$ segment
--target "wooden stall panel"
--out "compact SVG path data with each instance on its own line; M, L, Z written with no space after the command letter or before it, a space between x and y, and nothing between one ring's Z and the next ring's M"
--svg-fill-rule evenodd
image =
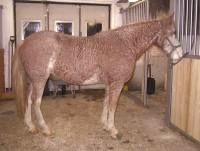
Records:
M184 59L178 64L173 68L173 82L172 95L171 116L171 123L182 130L183 131L197 140L200 141L200 88L200 60L187 58L188 59Z
M185 131L186 131L187 127L188 115L188 102L190 94L190 82L191 64L191 60L189 59L183 59L182 62L176 65L173 70L173 81L172 100L171 119L172 123L176 125L179 128Z
M188 110L189 108L188 117L188 128L187 130L188 134L192 136L198 140L200 140L200 60L194 60L193 58L191 66L191 79L190 92L190 96Z

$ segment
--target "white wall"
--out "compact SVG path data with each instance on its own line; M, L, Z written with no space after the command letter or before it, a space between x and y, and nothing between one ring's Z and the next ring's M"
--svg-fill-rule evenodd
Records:
M9 40L10 36L14 35L14 28L13 11L13 4L12 0L0 0L0 5L4 6L3 7L2 12L2 21L3 25L2 26L2 41L4 52L5 50L4 55L5 59L4 64L5 68L3 69L5 69L4 74L5 72L5 84L7 87L8 83L8 77L7 72L8 74L7 69L8 71L7 64L7 59L9 46L8 45Z
M8 52L9 46L8 44L10 36L14 35L14 26L13 7L13 0L0 0L0 5L3 5L2 18L3 25L2 28L3 33L2 34L3 40L2 38L3 48L5 51L4 55L5 59L4 65L5 65L5 86L8 87ZM115 4L115 2L118 0L48 0L51 1L65 2L84 3L91 3L106 4L110 4L111 6L111 28L115 28L119 26L121 26L121 16L119 13L119 9ZM37 0L40 1L42 0Z

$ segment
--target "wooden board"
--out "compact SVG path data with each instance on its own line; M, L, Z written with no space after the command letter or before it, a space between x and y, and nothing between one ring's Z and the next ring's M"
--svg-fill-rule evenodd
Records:
M197 140L200 141L200 60L196 59L195 59L188 58L184 59L178 64L173 68L173 80L172 95L171 116L171 123Z

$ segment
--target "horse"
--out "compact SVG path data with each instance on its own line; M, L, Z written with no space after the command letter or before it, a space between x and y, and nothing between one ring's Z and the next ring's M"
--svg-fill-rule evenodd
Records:
M118 138L119 134L118 130L115 126L115 114L120 94L124 84L132 77L136 62L153 44L160 48L164 48L163 50L171 59L173 63L178 62L183 56L183 52L179 45L173 45L175 28L172 14L168 16L158 19L132 24L125 25L112 30L104 31L89 37L82 37L66 35L57 32L45 31L34 33L25 39L22 45L19 46L14 55L13 62L13 70L12 74L13 82L13 86L16 97L17 111L24 119L29 131L33 133L38 131L32 120L31 113L31 106L33 104L38 124L42 133L50 136L51 132L44 119L40 108L41 104L43 91L48 78L60 79L70 84L81 85L86 85L104 83L105 85L105 98L103 102L103 109L101 119L102 124L104 130L108 131L113 138Z

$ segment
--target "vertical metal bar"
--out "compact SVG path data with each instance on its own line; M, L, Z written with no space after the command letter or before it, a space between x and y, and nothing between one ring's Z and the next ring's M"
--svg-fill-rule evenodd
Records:
M150 9L149 4L149 0L147 0L146 3L147 7L146 5L147 8L146 9L147 13L146 11L147 14L147 18L149 21L150 17L149 11L150 13L149 7Z
M167 101L166 106L165 121L168 127L169 125L170 127L171 115L171 110L172 94L172 84L173 80L172 82L173 74L173 67L171 63L170 58L168 58L168 62L167 73L167 95L166 97Z
M129 25L131 21L130 20L130 8L128 8L128 23Z
M139 15L140 13L139 17L139 21L141 21L142 15L141 9L141 5L140 3L138 7L139 9Z
M184 33L184 19L185 5L185 1L182 1L181 12L182 16L181 14L181 34L180 41L183 42L184 36L183 37Z
M108 8L109 12L108 10L108 29L111 29L111 25L112 27L111 22L111 13L112 9L111 11L111 5L109 5Z
M128 24L128 14L126 9L126 24Z
M127 8L126 11L126 24L129 24L129 13Z
M132 8L130 8L130 23L132 23L132 17L133 19L132 15L133 16L132 12Z
M147 70L148 60L149 62L148 57L148 52L145 53L144 62L144 78L143 76L144 83L143 88L144 86L143 95L143 102L144 106L148 106L147 93ZM146 11L147 19L149 19L149 5L148 0L146 1L147 3Z
M197 42L198 50L198 54L200 57L200 1L198 4L198 25L199 23L198 30L199 28L198 33L197 39L198 43Z
M180 0L178 0L178 10L177 23L177 37L179 41L180 39Z
M185 45L186 43L185 52L189 52L188 49L189 49L188 46L188 16L189 12L188 8L189 10L188 5L188 0L186 2L186 14L185 27L185 36L186 40Z
M123 10L122 15L122 24L125 25L125 12Z
M49 31L49 6L46 2L45 5L45 29L43 30L48 31Z
M142 12L143 16L142 17L142 21L146 20L145 19L145 10L144 12L145 8L145 0L142 4Z
M136 18L136 22L138 22L138 14L139 16L138 10L136 5L135 8L135 12Z
M172 94L172 71L173 73L172 64L169 62L171 62L170 59L171 58L168 58L167 63L167 88L166 103L166 108L165 117L165 121L168 127L169 125L170 127L171 114L171 110ZM173 12L175 12L174 19L174 20L176 19L175 16L177 14L176 7L176 3L177 1L175 0L173 6L171 3L171 7L173 7Z
M135 15L134 16L135 20L134 18L134 23L137 22L137 16L136 11L137 13L136 6L134 6L134 13Z
M143 10L143 5L142 4L144 3L141 3L140 6L140 10L141 14L140 21L143 21L143 13L142 8Z
M81 6L83 5L78 5L78 10L79 8L78 12L79 10L79 36L82 36L82 32L81 28L82 22L81 17L82 19L82 10Z
M193 0L191 0L190 14L190 19L189 24L190 22L190 30L189 37L190 35L189 47L189 51L190 51L193 56L194 54L194 52L192 50L192 31L193 27L192 29L192 24L193 20L192 22L193 12Z
M197 33L197 12L198 6L198 2L199 1L195 0L194 7L195 5L195 8L194 21L195 19L194 24L194 43L193 48L196 56L198 53L196 45Z

